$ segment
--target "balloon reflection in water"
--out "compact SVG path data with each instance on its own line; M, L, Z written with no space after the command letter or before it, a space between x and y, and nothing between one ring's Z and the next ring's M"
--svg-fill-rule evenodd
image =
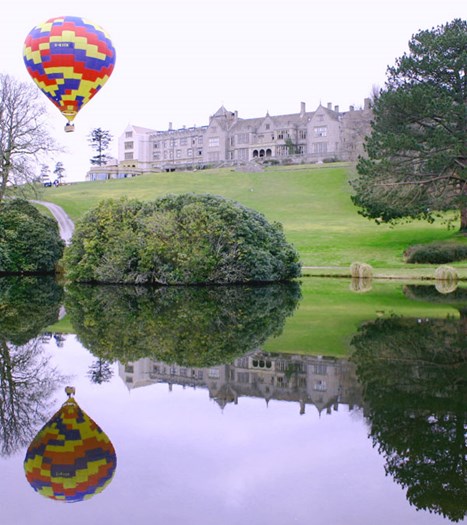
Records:
M112 480L116 467L116 454L113 446L108 437L96 423L81 409L73 397L74 387L67 387L66 392L69 397L59 410L41 429L28 448L24 462L26 478L35 491L46 497L67 502L76 502L91 498L95 494L102 492Z

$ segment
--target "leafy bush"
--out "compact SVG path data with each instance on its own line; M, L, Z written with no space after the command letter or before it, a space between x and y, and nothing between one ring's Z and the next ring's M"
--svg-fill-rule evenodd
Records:
M404 256L407 263L419 263L440 264L444 264L467 259L467 243L450 243L437 242L424 245L415 245L410 247L404 252Z
M207 195L181 194L167 196L150 202L122 199L118 201L106 200L88 212L76 226L71 245L65 255L65 266L69 279L79 282L157 284L217 284L284 281L299 276L300 266L296 250L286 242L281 225L269 223L263 215L240 204L217 196Z
M58 226L54 219L44 216L33 206L24 200L14 199L0 203L0 273L9 273L13 274L26 273L50 273L55 271L55 265L63 255L64 243L60 238Z

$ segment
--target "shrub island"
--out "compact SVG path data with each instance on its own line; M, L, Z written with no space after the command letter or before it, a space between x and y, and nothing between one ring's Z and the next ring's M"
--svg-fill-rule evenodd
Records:
M269 223L263 215L234 201L210 194L168 195L150 202L124 198L119 200L104 200L86 213L76 225L71 244L66 251L64 259L65 270L69 279L76 282L99 283L121 283L169 285L256 283L286 281L298 277L301 271L298 253L286 240L281 225L277 223Z

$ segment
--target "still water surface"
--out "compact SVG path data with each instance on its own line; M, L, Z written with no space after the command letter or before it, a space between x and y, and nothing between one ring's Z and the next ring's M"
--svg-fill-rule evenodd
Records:
M129 289L84 287L65 291L53 282L0 280L1 418L0 496L3 524L116 524L132 522L186 524L393 524L444 524L465 521L466 501L465 459L466 397L465 290L440 295L433 287L408 288L393 285L394 310L387 304L388 289L357 295L340 282L325 285L325 297L340 296L320 323L327 329L325 319L366 316L356 322L354 333L334 333L335 340L347 341L348 347L314 353L294 352L291 341L299 341L308 321L296 321L323 299L313 285L249 289L165 291L161 294ZM85 501L69 503L42 496L26 479L23 463L29 445L40 428L66 402L65 385L76 387L75 398L81 408L103 429L116 451L116 468L111 482ZM63 304L76 334L64 334L46 328L64 313ZM327 339L317 333L308 344Z

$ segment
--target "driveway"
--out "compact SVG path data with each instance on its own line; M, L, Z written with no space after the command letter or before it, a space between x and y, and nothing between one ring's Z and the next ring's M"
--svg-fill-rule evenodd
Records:
M68 245L70 241L74 230L74 224L70 218L63 209L59 206L55 204L49 202L43 201L31 201L41 205L49 209L58 223L61 237Z

